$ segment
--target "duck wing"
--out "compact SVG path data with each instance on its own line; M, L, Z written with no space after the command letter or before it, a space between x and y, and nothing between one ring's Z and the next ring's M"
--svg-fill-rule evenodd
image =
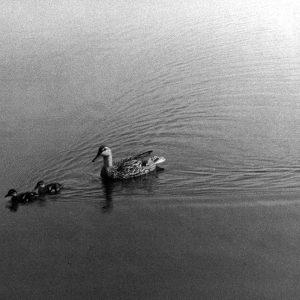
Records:
M17 195L16 199L20 202L27 202L35 200L38 196L38 194L34 192L23 192L25 193L21 193Z
M55 194L59 192L62 188L62 185L58 183L51 183L47 185L46 188L47 193L51 194Z
M116 178L125 179L132 177L138 176L144 173L145 170L143 166L142 167L142 162L141 160L137 160L131 159L130 161L124 162L116 169L115 170L114 175Z
M140 153L136 155L130 156L126 158L122 159L118 161L114 164L117 169L120 168L122 168L123 164L130 163L132 161L136 160L145 161L146 158L150 156L150 154L154 151L152 150L148 151L145 152L141 153Z

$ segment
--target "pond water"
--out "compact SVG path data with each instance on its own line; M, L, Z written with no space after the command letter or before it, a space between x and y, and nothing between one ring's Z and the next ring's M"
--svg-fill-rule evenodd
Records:
M32 190L38 180L62 182L65 187L60 195L46 197L32 204L15 207L13 212L7 208L7 200L3 199L0 211L1 224L0 299L26 298L109 299L296 299L300 294L298 283L300 247L300 183L300 134L300 63L300 4L295 0L257 1L151 1L47 1L39 2L3 1L0 6L4 13L0 20L1 59L0 80L1 194L5 195L11 187L19 191ZM111 147L115 159L148 150L165 157L164 171L130 181L105 184L100 179L101 162L91 163L101 143Z

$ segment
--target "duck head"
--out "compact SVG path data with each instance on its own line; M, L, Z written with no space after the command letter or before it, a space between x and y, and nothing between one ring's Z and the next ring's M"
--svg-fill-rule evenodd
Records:
M104 157L108 157L112 155L111 149L108 147L103 145L99 147L97 154L93 160L91 161L93 162L97 160L100 156Z
M39 180L34 189L34 190L38 189L40 187L44 188L45 186L45 184L43 180L40 181Z
M14 189L10 189L6 195L4 196L6 197L10 197L17 196L17 191Z

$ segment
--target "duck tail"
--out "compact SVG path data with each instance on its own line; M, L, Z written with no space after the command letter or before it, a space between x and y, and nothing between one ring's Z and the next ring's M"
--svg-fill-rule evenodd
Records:
M165 158L161 156L162 157L154 156L152 160L155 165L165 162L166 159Z
M148 171L151 171L149 172L156 170L161 169L163 168L159 168L157 165L164 162L166 159L163 157L154 156L150 158L149 159L146 164L145 167Z

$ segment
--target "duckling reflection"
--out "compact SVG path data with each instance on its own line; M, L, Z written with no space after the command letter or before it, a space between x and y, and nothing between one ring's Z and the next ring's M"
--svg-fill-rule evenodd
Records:
M132 178L122 181L113 181L101 178L102 183L104 199L102 207L103 212L111 212L113 208L113 194L115 190L126 194L132 195L135 191L138 194L146 194L148 195L153 193L157 184L158 174L165 169L162 168L157 168L157 170L145 176Z
M26 205L33 202L37 201L39 198L38 199L38 194L34 192L30 192L16 193L18 192L14 189L10 189L6 195L5 194L5 198L10 197L10 199L7 204L6 207L11 210L9 211L15 212L17 211L20 204L22 205Z
M7 208L12 212L17 212L17 211L19 207L19 203L15 201L9 200L6 205L6 209Z

